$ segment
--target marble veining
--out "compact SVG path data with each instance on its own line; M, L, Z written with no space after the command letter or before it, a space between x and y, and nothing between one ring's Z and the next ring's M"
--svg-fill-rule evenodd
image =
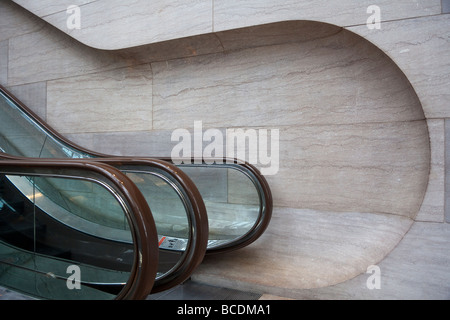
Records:
M410 219L398 216L375 214L319 212L308 210L298 210L286 208L276 208L273 219L265 234L256 242L247 248L221 256L206 257L194 275L194 279L223 284L219 280L224 279L228 282L236 281L253 285L260 285L292 289L307 289L331 286L352 278L366 271L367 266L378 263L389 252L393 249L413 223Z
M118 49L212 32L222 31L282 21L297 20L309 20L330 23L340 26L365 25L369 15L366 11L373 2L369 0L359 1L350 0L336 1L302 1L286 0L274 2L265 0L252 1L232 0L202 0L190 1L188 5L180 0L165 1L159 0L148 1L142 0L129 1L125 4L116 0L88 0L62 1L57 4L48 1L38 2L27 0L14 0L19 4L83 43L101 49ZM382 10L381 20L385 21L432 15L441 13L441 0L417 0L413 2L407 0L391 1L383 0L376 3ZM79 5L83 14L81 30L71 30L66 27L67 13L62 9L70 5ZM127 28L117 27L126 22ZM112 32L116 37L109 37Z
M47 112L48 121L54 126L56 130L62 133L112 132L132 130L152 130L152 111L151 104L152 94L151 85L152 81L149 65L141 65L133 68L126 68L89 75L51 81L48 82ZM102 95L102 100L97 98Z
M448 103L450 96L448 85L450 81L450 35L450 15L445 14L429 17L387 22L382 24L382 29L374 32L363 26L356 26L347 28L362 36L376 45L389 55L406 75L420 98L425 115L429 118L450 117L450 109Z
M253 288L271 288L273 294L306 288L341 290L334 286L364 273L368 265L381 262L407 236L414 219L422 221L442 221L445 166L443 162L444 120L428 118L447 117L448 48L448 15L440 15L440 2L432 1L382 3L383 8L396 8L383 16L382 32L370 31L365 24L367 1L351 7L348 1L334 3L336 11L319 11L317 2L284 1L284 5L263 2L214 1L214 24L209 19L190 22L196 26L186 32L180 27L192 16L160 26L170 29L172 24L179 24L168 37L178 37L185 32L206 33L192 37L115 51L98 50L85 46L45 23L36 23L16 6L0 2L0 6L27 23L20 28L4 27L7 32L0 34L0 50L8 50L8 59L0 58L2 77L20 93L35 85L46 92L47 117L51 125L80 144L106 153L147 155L170 154L170 133L177 128L192 129L194 122L201 120L205 128L280 129L280 169L276 175L267 177L272 189L276 206L273 220L264 236L249 247L222 257L206 258L196 275L197 279L247 285ZM121 25L131 22L128 12L113 14L105 24L94 20L97 11L105 8L105 1L87 1L82 8L93 8L86 15L88 26L85 31L114 32L114 23ZM357 24L346 29L321 23L289 22L225 31L228 27L255 23L278 22L279 15L303 16L344 25ZM143 15L137 15L137 28L146 29L147 34L136 33L138 41L162 41L159 27L149 31ZM244 189L210 189L239 204L246 195ZM424 231L427 239L422 247L410 241L417 250L426 250L440 241L419 227L411 235L418 240ZM53 24L63 23L67 13L49 7L50 11L42 14ZM163 20L185 10L175 1L173 6L163 5L161 15ZM201 7L199 14L213 11L209 1L197 1L191 9ZM115 40L117 45L138 29L126 28ZM249 14L254 8L258 14L244 21L240 13ZM403 248L400 261L407 261L408 248ZM233 176L222 177L220 181L233 183ZM439 238L444 233L434 230Z
M342 32L333 37L295 44L277 45L244 50L234 52L181 59L152 64L154 75L155 129L167 129L173 127L192 127L195 120L202 120L205 126L225 126L230 127L249 126L248 119L252 118L252 125L278 126L283 125L326 124L417 120L424 118L420 105L408 82L400 71L393 66L389 59L375 50L370 44L347 32ZM185 115L178 119L170 118L174 107Z

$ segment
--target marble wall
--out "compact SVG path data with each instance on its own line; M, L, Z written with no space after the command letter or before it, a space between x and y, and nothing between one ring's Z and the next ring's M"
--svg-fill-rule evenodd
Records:
M365 24L368 18L368 7L374 4L372 0L314 1L304 1L284 0L275 2L266 0L200 0L190 1L188 5L182 0L156 0L152 1L140 0L129 1L125 4L117 0L68 0L60 1L56 4L52 1L14 0L14 1L64 32L68 33L73 37L87 45L101 49L117 49L208 33L260 25L282 21L308 20L325 22L341 26L349 26ZM382 9L381 20L386 21L441 14L441 0L400 0L396 1L380 0L375 4ZM81 14L80 29L69 28L67 24L68 13L66 9L71 5L79 6ZM121 27L126 24L126 28Z
M0 0L0 80L51 125L78 144L100 152L116 154L169 156L174 143L169 139L173 130L179 128L193 129L194 121L202 121L203 129L280 129L279 170L275 175L267 176L274 196L275 209L273 222L264 236L252 246L223 259L205 261L198 273L206 279L228 277L234 281L246 281L267 288L279 280L279 285L298 289L328 286L350 279L365 271L368 265L381 261L399 242L415 221L442 222L449 219L446 169L449 157L444 146L449 140L448 90L450 67L449 15L442 13L441 1L381 1L382 22L380 31L366 27L368 1L315 2L311 1L282 1L275 4L264 1L196 1L188 8L179 1L152 1L152 5L123 7L101 1L69 1L82 7L85 19L81 30L69 30L64 26L67 16L65 3L14 1L43 19L38 18L14 3ZM236 200L246 192L235 189L229 195ZM159 11L158 18L148 22L148 12ZM277 260L285 265L273 279ZM297 281L288 280L294 269ZM191 10L200 18L192 19ZM250 277L257 269L259 277Z

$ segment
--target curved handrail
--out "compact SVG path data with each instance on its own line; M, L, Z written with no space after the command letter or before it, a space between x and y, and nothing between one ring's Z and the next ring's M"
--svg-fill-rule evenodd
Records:
M92 179L92 174L101 176L108 182L108 186L112 188L120 196L122 205L126 207L126 216L130 225L130 229L135 247L134 254L134 259L129 281L122 287L115 299L144 299L151 291L154 284L157 269L158 253L157 236L156 227L149 207L141 192L129 178L117 169L109 165L93 161L84 161L68 159L61 160L49 159L21 159L19 160L4 160L0 161L0 173L7 174L36 175L34 176L45 175L55 177L59 176L81 178L88 176Z
M90 161L93 161L106 163L122 169L127 166L128 170L135 171L138 166L140 171L148 172L155 169L161 170L164 176L178 186L178 191L186 204L187 217L190 225L189 229L190 233L190 237L187 243L187 247L178 263L172 268L161 276L158 275L153 288L152 293L158 292L167 289L183 282L190 277L192 273L195 269L202 261L206 251L208 238L208 221L206 209L201 196L191 179L173 164L158 159L114 156L112 159L106 155L89 151L66 140L55 131L4 88L0 86L0 88L7 97L20 108L35 122L46 130L58 140L60 140L72 148L81 149L80 152L84 152L88 157L92 156L95 158L86 158ZM22 157L1 153L1 158L19 159ZM152 195L148 195L150 199Z
M208 247L207 253L208 255L233 251L247 246L257 240L262 235L269 225L272 216L273 206L273 200L270 186L265 178L256 167L246 162L235 159L224 158L218 159L203 159L201 164L196 164L196 159L192 158L189 160L183 159L184 163L179 165L181 168L191 166L205 166L212 167L216 166L223 167L229 167L241 172L248 177L255 187L258 192L260 202L258 216L253 226L249 229L247 233L235 239L231 242L214 246ZM173 162L173 159L169 158L160 158L168 162ZM189 161L191 163L185 163Z
M189 278L200 263L202 262L207 249L209 227L206 208L200 193L195 185L189 177L175 166L165 161L157 159L124 157L105 158L98 159L90 159L100 162L108 164L118 168L122 171L130 170L134 172L143 170L144 171L150 168L157 168L172 178L172 182L176 184L177 189L182 193L186 202L190 229L190 237L188 245L184 251L182 260L169 272L162 277L156 279L152 293L160 292L182 283Z
M154 159L145 159L121 157L105 158L77 159L77 162L84 163L94 163L110 165L124 173L129 172L137 172L154 173L149 169L155 169L164 173L175 185L182 195L184 201L187 208L189 225L190 225L188 244L182 255L181 259L167 272L161 276L157 276L151 292L154 293L162 291L180 284L189 278L197 267L202 261L206 252L208 236L208 225L206 209L199 192L189 177L175 166L165 161ZM33 159L37 161L41 160L52 161L52 159L17 157L6 154L0 152L0 159L17 160L25 161ZM60 161L65 161L70 159L64 159Z
M231 166L247 175L255 186L259 195L261 201L260 206L259 218L248 232L231 243L215 246L208 246L205 254L222 253L238 249L250 244L260 237L267 227L271 219L273 206L273 202L270 188L266 180L256 167L244 161L236 159L224 159L215 162L217 166L221 166L221 163L227 166ZM52 136L57 140L78 151L88 157L109 158L114 156L104 154L89 150L72 142L60 134L37 115L6 89L0 85L0 90L40 126L44 128ZM206 165L205 158L200 165L193 159L187 164L184 158L184 166L199 167ZM151 159L159 159L174 164L173 159L166 157L152 156ZM211 167L212 161L208 161L208 166Z

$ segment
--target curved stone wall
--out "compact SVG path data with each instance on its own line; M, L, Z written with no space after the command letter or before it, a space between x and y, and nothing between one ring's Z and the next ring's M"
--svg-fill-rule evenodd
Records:
M378 263L395 247L409 229L421 206L427 186L430 167L430 148L427 126L421 105L412 87L402 72L384 53L366 40L349 31L314 22L289 23L290 28L297 28L293 39L284 33L283 44L273 34L278 30L289 30L286 24L264 26L234 34L236 49L221 53L162 62L153 64L154 124L158 129L190 128L195 120L202 120L205 127L235 128L278 128L280 132L280 167L277 174L267 177L273 191L275 207L273 219L265 235L251 247L220 257L207 257L197 273L199 279L215 282L226 279L235 285L246 282L256 286L302 289L335 285L366 271L369 265ZM247 49L241 46L251 35L256 39L269 39L269 45L258 44ZM244 190L234 190L229 193L234 199L246 195ZM172 114L183 114L175 119Z
M0 40L1 61L2 79L19 98L31 91L34 97L42 96L42 115L53 126L79 144L106 153L168 156L173 146L169 136L177 128L193 129L194 121L202 121L203 129L279 129L279 171L267 177L272 188L275 204L273 220L263 237L247 248L222 256L207 257L194 277L210 282L238 286L245 284L265 292L276 292L281 288L296 290L332 286L364 273L369 265L379 263L398 244L414 222L422 205L427 189L443 193L438 182L429 189L429 178L439 182L439 162L441 120L426 120L421 102L426 101L428 115L445 115L441 94L427 98L426 88L438 80L425 75L421 78L414 61L432 63L435 69L444 74L446 68L437 68L443 63L404 58L401 54L414 51L410 42L407 49L389 46L384 52L362 37L346 29L325 23L308 21L288 21L210 33L120 50L108 51L87 47L41 21L37 21L6 2L0 3L14 19L4 21L12 26L19 20L22 29L10 27ZM408 62L401 66L415 81L414 85L421 88L420 101L406 76L391 59ZM365 25L348 28L368 38L374 38L374 43L382 42L381 35L368 34ZM238 203L246 190L230 190L226 196ZM443 48L441 37L429 36L434 47ZM120 114L126 116L127 126L118 126L115 121ZM448 17L433 16L439 25L447 23ZM442 214L442 204L435 207L437 220ZM395 20L386 31L397 32ZM430 140L435 146L434 153L430 153ZM434 192L428 204L435 205Z
M153 63L153 124L155 130L167 130L179 128L192 128L194 121L201 120L205 128L278 128L280 132L280 164L278 173L268 177L277 206L333 211L390 213L414 218L422 202L428 179L430 153L427 129L422 108L409 82L392 61L368 41L345 30L314 39L315 30L323 30L323 24L311 22L306 31L310 32L308 40L267 45L190 58ZM172 117L178 113L182 117Z

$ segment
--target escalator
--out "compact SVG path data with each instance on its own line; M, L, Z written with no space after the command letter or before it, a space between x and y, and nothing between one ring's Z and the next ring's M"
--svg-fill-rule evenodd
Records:
M74 160L5 160L0 162L0 284L25 294L42 299L92 299L97 300L108 299L144 299L154 286L157 270L159 254L156 227L146 200L131 180L114 167L100 163ZM56 184L64 188L65 199L61 198L57 201L51 201L57 196L45 194L51 189L41 187L48 184ZM60 212L71 212L64 217L73 221L60 221L48 215L45 211ZM77 211L80 207L92 213L89 218L82 218ZM96 197L103 205L102 209L92 201ZM85 199L86 192L91 195L91 199ZM31 188L20 188L27 185Z
M4 88L0 86L0 160L0 164L33 161L74 161L91 165L107 166L113 168L132 181L146 201L157 229L158 261L155 279L150 292L155 293L172 287L185 281L202 261L204 254L220 253L238 249L255 241L265 230L270 220L272 208L272 198L266 181L253 166L237 161L217 163L192 161L175 166L169 158L118 157L101 154L87 150L66 140L34 114ZM7 194L20 194L26 198L27 191L38 190L47 203L32 203L40 219L47 219L59 226L59 230L66 228L88 237L100 238L113 247L118 244L131 246L132 242L126 231L117 231L117 225L111 225L111 216L86 223L86 218L102 211L105 201L92 195L71 196L67 194L65 178L49 176L23 178L20 173L13 175L4 173L3 184ZM13 247L30 252L30 247L18 245L14 242ZM113 266L118 269L111 261L104 260L105 265L95 267ZM83 263L90 264L87 253L83 255ZM14 207L7 202L1 208ZM55 204L65 210L54 210ZM76 242L87 244L87 239ZM95 249L89 254L95 258ZM125 257L115 258L126 262ZM98 227L103 231L97 235ZM75 215L73 211L83 213Z
M183 163L176 166L183 171L173 169L178 174L185 174L184 180L193 182L200 194L206 207L209 231L206 254L222 253L235 250L249 245L261 236L270 222L273 207L271 191L266 180L255 167L245 162L235 159L193 159L189 161L184 159ZM42 120L3 87L0 84L0 113L9 114L10 122L14 124L14 130L0 128L0 151L14 156L20 156L44 158L87 158L100 160L113 157L86 149L67 140ZM173 159L151 155L153 160L158 159L173 165ZM155 215L157 210L151 210ZM155 218L158 227L158 218Z
M173 165L165 161L154 159L127 158L121 157L108 158L104 157L93 157L85 154L75 153L52 139L51 135L44 134L33 119L25 117L11 100L2 95L3 99L0 103L0 151L0 159L9 160L42 159L76 159L81 162L86 161L107 164L117 168L135 183L143 194L151 208L157 226L159 237L159 262L155 283L152 289L151 293L162 291L181 283L189 277L202 260L206 251L208 232L208 221L204 204L200 194L190 178ZM50 199L56 204L62 198L61 191L64 187L59 185L54 181L50 183L41 179L39 187L45 189L46 199ZM48 215L57 220L66 223L68 216L72 216L72 212L61 212L47 211ZM20 187L22 193L31 186L21 182ZM78 211L91 212L78 203ZM72 222L71 226L80 224L79 220ZM97 203L99 211L103 203ZM90 199L95 203L99 199ZM100 220L97 224L102 225Z
M152 218L157 222L159 254L159 260L156 278L151 293L162 291L184 282L201 262L206 250L208 230L208 224L204 204L195 186L183 173L175 172L173 166L160 160L116 157L117 158L87 159L75 159L81 163L91 163L106 164L118 169L130 179L143 195L145 200L152 207ZM34 188L39 189L41 196L45 202L41 201L38 205L49 217L66 225L91 235L96 235L98 229L102 228L102 238L122 242L130 242L129 237L123 236L111 222L112 216L107 217L108 223L102 218L91 220L106 208L109 215L114 214L114 210L108 210L108 201L98 197L90 188L78 196L67 194L66 182L49 178L34 180L32 184L26 179L19 179L8 176L8 178L22 194L30 194ZM43 160L50 161L53 159L43 159L19 157L13 157L6 154L0 154L0 159L20 161L31 160ZM72 159L58 159L62 161ZM86 219L91 222L86 224Z

